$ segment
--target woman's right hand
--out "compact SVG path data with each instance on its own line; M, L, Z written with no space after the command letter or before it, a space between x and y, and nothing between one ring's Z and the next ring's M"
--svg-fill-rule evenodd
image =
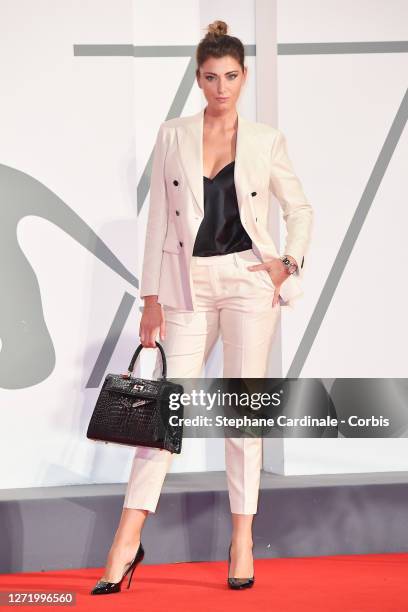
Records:
M162 305L155 300L150 300L145 297L143 312L140 323L139 331L140 341L144 348L156 348L156 337L158 332L160 331L160 339L164 341L165 335L165 319Z

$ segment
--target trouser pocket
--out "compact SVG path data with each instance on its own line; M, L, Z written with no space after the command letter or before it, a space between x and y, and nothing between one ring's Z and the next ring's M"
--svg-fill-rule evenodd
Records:
M263 263L252 250L251 251L237 252L235 260L236 264L243 273L250 276L254 282L263 284L264 286L267 285L270 289L275 289L275 286L270 276L268 271L266 269L252 270L252 271L248 269L249 266L256 265Z

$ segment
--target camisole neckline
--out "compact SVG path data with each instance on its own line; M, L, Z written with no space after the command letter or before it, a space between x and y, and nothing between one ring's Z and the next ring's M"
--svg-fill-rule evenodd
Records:
M233 160L225 166L212 178L206 177L204 174L203 178L208 181L211 182L212 182L225 170L231 166L235 163L235 160Z

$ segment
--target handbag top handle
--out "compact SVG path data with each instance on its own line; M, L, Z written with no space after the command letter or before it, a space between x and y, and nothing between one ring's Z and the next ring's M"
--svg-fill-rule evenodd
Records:
M166 380L167 375L167 364L166 360L165 353L162 346L159 342L155 341L156 346L160 349L162 360L162 375L160 379ZM136 361L141 351L145 347L140 343L133 355L128 368L128 375L130 376L133 372Z

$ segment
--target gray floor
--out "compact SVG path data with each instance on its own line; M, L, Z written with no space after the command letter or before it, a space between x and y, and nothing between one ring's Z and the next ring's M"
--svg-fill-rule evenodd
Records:
M280 489L314 487L390 484L408 484L408 472L391 472L309 475L302 475L284 476L261 472L261 489ZM0 502L15 500L60 498L67 497L71 498L88 496L115 495L125 495L126 483L100 484L12 489L0 489ZM185 492L224 491L226 487L226 477L224 471L213 471L209 472L185 473L167 473L161 494Z
M408 551L408 472L298 476L281 476L262 472L258 512L254 520L254 553L256 557L292 557ZM126 483L0 490L0 518L2 529L0 553L0 573L103 566L121 514ZM167 474L156 513L150 514L145 526L142 539L146 552L144 563L158 563L226 559L231 529L231 519L225 471L207 473Z

